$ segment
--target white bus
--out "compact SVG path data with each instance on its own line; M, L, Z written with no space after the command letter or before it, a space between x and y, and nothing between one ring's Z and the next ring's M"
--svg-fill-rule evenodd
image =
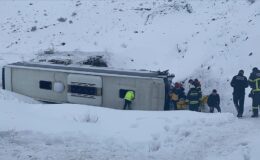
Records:
M168 72L147 71L127 70L123 70L101 67L95 67L79 65L63 65L39 63L21 62L17 62L9 65L5 65L2 70L2 87L7 90L31 97L37 100L54 103L71 103L84 104L119 109L123 109L125 93L130 90L134 91L135 95L135 99L132 104L132 109L137 110L166 110L169 104L168 96L169 86L169 79L174 78L173 74L169 76Z

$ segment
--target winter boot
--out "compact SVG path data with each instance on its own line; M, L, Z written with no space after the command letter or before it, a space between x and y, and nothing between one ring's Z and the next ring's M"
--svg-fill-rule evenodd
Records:
M250 117L254 118L258 117L258 109L253 109L253 115Z
M237 116L238 118L242 118L242 114L238 114Z

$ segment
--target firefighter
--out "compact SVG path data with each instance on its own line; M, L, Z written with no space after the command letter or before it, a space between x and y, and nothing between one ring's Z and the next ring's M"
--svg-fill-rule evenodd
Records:
M187 101L189 105L189 110L193 111L197 111L198 113L200 104L200 100L202 97L201 92L196 89L194 85L193 87L191 84L191 87L187 95Z
M235 106L238 113L237 112L237 117L242 117L244 110L244 106L245 92L245 88L249 87L248 86L248 81L246 77L244 75L244 71L242 70L240 70L238 74L232 78L231 85L232 86L234 90L233 91L233 101Z
M188 82L189 89L192 89L190 88L194 87L194 80L192 79L191 78Z
M258 117L258 109L260 106L260 70L258 68L254 67L252 73L251 72L248 82L249 80L249 84L252 89L251 94L250 92L252 99L252 103L253 115L250 117Z
M124 105L124 109L123 107L124 110L128 109L131 110L131 106L132 102L135 98L135 93L133 91L129 90L130 91L127 91L124 97L125 102Z
M196 89L199 89L197 90L201 91L201 84L199 80L197 79L195 79L193 83Z
M181 83L177 82L173 85L175 86L172 88L171 95L171 99L174 111L175 110L177 110L178 109L177 104L179 102L182 100L185 100L186 96L185 95L184 89Z
M216 89L214 89L210 95L208 97L207 103L210 108L210 113L213 113L214 112L214 108L216 108L218 112L221 112L220 103L220 98L219 94L218 94Z

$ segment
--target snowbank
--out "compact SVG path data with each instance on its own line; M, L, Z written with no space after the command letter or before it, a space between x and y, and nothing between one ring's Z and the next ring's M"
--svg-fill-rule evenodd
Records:
M232 89L229 84L230 80L240 69L244 69L247 77L251 71L252 67L259 66L259 36L259 11L260 1L253 2L246 0L227 0L211 1L184 0L170 1L162 0L156 1L144 0L130 1L126 0L82 1L29 1L0 1L0 32L1 36L0 47L0 66L13 62L33 59L38 60L50 57L67 58L75 60L83 60L90 56L97 55L103 55L111 67L122 68L157 70L169 70L176 75L175 81L184 81L190 78L199 78L202 82L202 87L204 94L209 94L213 88L217 89L221 95L223 112L234 112L233 107L228 107L233 102L230 101ZM45 56L39 53L52 48L59 53ZM250 111L251 105L250 100L246 102L246 112Z
M258 160L260 156L259 151L259 119L237 119L232 115L236 112L231 101L232 89L229 85L231 79L240 69L244 69L247 77L254 66L259 67L260 49L258 44L260 40L259 23L260 11L260 1L242 0L220 0L216 1L200 0L138 0L134 1L122 0L84 1L80 0L64 1L13 0L13 1L0 1L0 67L6 64L18 61L38 60L51 57L68 58L75 60L82 60L94 55L103 55L111 67L122 68L161 70L170 69L176 76L175 81L184 81L190 78L199 78L202 82L202 89L204 94L209 94L213 87L219 91L221 98L221 107L225 113L219 114L196 113L187 111L152 112L112 110L98 107L67 104L54 105L48 104L42 104L27 97L0 90L0 159L9 160L50 160L54 159L73 160L93 159L106 160L158 159L167 160L171 159L186 160ZM245 117L250 116L251 99L246 98L245 107ZM59 52L52 55L42 55L43 50L52 49Z
M222 114L196 113L188 111L170 111L166 112L144 111L126 111L109 109L98 107L87 106L68 104L59 105L18 103L1 100L0 115L0 159L63 159L146 159L179 159L183 160L194 159L242 159L246 157L256 160L259 155L259 143L257 135L260 130L260 128L255 126L259 121L259 119L237 119L232 114L226 113Z

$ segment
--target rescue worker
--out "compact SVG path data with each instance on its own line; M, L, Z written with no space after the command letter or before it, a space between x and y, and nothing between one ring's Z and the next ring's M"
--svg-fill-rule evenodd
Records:
M208 98L207 103L210 108L210 113L213 113L214 112L214 108L216 108L218 112L221 112L220 103L220 98L219 94L218 94L216 89L213 89L212 93L208 96Z
M191 86L191 87L187 95L187 101L189 105L189 110L193 111L197 111L198 113L200 104L200 100L202 97L201 92L196 89L195 86Z
M175 86L172 88L171 95L171 99L174 111L175 110L179 109L177 108L177 104L181 99L185 99L186 98L184 90L184 88L183 88L181 83L177 82L173 85Z
M135 93L133 91L129 90L130 91L127 91L124 97L125 102L124 105L124 109L123 107L124 110L128 109L131 110L131 106L132 102L135 98Z
M208 99L208 95L203 95L205 96L202 96L200 103L200 112L206 112L206 107L205 107L207 103Z
M201 91L201 84L199 80L197 79L195 79L193 83L196 89L199 89L197 90Z
M237 112L237 117L242 117L244 110L244 106L245 92L245 88L249 87L248 86L248 81L246 77L244 75L244 71L242 70L240 70L238 74L232 78L231 85L232 86L234 90L233 91L233 101L235 106L238 113Z
M252 89L251 94L252 99L252 103L253 115L250 117L258 117L258 109L260 106L260 70L256 67L254 67L251 74L250 75L249 80L249 84Z
M172 84L171 86L172 82L173 81L166 79L164 79L165 87L165 93L169 96L165 96L165 103L164 110L170 110L171 104L171 100L170 97L171 99L170 95Z
M194 87L194 80L192 79L191 78L188 82L189 89L192 89L190 88Z

